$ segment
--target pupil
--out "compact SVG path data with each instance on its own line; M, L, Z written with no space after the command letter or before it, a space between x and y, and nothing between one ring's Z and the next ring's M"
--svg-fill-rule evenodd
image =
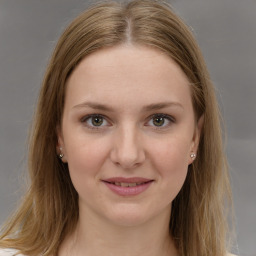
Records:
M158 126L162 126L164 123L164 118L162 117L158 117L154 118L154 122L153 120L154 125Z
M94 117L92 120L93 125L96 126L100 126L103 122L103 118L99 117Z

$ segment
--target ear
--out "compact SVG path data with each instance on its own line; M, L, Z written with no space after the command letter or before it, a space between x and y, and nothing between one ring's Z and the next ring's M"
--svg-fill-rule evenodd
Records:
M67 161L65 151L65 146L64 142L63 135L60 125L59 124L56 128L57 140L56 151L58 156L62 161L62 162L66 163Z
M196 123L195 128L195 129L191 145L189 159L189 164L190 164L195 160L199 144L203 126L204 122L204 115L202 115L198 120ZM195 154L194 156L192 155Z

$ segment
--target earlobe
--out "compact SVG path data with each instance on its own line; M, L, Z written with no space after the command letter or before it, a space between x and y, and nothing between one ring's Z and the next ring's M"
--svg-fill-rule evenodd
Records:
M56 130L57 140L56 151L57 155L62 161L62 162L66 163L67 161L65 154L64 142L62 132L60 126L57 126Z
M203 114L198 120L195 127L195 131L194 133L192 142L190 152L189 159L188 163L189 165L193 163L197 156L197 152L200 140L201 133L203 128L204 118Z
M60 152L59 157L61 160L64 156L63 152L62 151L62 147L59 148Z
M190 156L193 160L195 159L196 155L195 153L191 153Z

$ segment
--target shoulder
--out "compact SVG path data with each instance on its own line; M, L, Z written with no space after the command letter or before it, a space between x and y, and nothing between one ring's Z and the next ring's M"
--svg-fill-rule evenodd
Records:
M17 255L18 256L25 256L21 254L17 254L18 251L14 249L1 249L0 247L0 256L13 256Z

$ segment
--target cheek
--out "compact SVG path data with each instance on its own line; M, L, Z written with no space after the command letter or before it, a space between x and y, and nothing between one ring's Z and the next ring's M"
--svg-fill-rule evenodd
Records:
M190 150L190 144L189 139L174 137L176 138L167 139L164 141L158 142L154 142L154 146L151 151L151 154L157 164L157 165L161 165L166 168L162 168L164 169L169 168L173 169L177 169L176 171L183 167L187 167L188 165L188 158Z
M167 143L159 145L160 144L155 144L153 157L153 162L158 173L160 177L163 189L165 193L169 193L173 201L176 196L180 190L185 180L187 173L188 168L188 164L189 144L182 141L182 143L178 140L173 140Z
M96 179L101 167L107 156L107 144L100 140L93 138L88 137L84 138L75 138L70 137L65 143L66 152L67 156L67 160L70 172L71 177L73 177L74 181L80 182L84 182L91 179ZM85 179L82 178L87 178Z
M85 138L77 140L77 138L66 140L67 158L70 176L73 184L75 188L78 193L81 200L88 200L88 194L91 201L95 200L94 196L95 192L95 185L98 181L101 173L102 165L104 163L107 153L107 149L104 143L98 141L97 139Z

